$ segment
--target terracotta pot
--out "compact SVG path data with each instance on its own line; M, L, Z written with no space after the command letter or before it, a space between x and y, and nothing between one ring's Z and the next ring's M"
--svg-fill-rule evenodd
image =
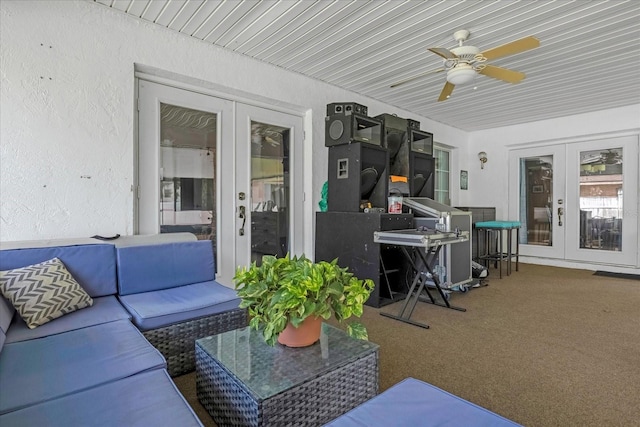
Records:
M303 347L312 345L319 340L321 332L322 322L322 318L310 316L303 321L296 329L290 322L287 326L280 334L278 337L278 342L283 345L290 347Z

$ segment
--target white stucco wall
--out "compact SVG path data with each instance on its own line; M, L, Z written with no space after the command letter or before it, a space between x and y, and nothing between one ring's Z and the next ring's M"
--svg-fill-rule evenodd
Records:
M459 130L309 78L277 68L187 37L176 32L138 21L120 12L86 1L4 1L0 2L0 26L2 73L0 100L0 190L2 203L0 210L0 241L133 233L134 218L132 189L134 168L134 63L213 84L231 93L251 94L306 113L305 177L307 234L306 247L312 248L313 216L327 172L327 150L324 146L324 119L327 102L352 101L367 105L371 115L393 113L420 121L422 129L434 133L436 141L455 147L454 159L466 148L467 134ZM452 200L458 196L454 190Z

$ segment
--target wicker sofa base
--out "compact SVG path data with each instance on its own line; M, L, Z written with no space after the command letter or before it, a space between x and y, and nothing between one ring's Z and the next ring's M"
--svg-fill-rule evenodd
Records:
M205 337L248 326L247 310L239 308L210 316L196 319L156 329L143 332L143 334L152 345L160 351L167 361L167 369L172 378L195 370L195 340Z
M219 427L230 426L253 426L257 427L270 426L321 426L347 412L376 395L378 388L378 355L376 351L307 382L295 385L291 388L266 400L257 400L240 381L198 346L196 346L196 382L198 399L212 416Z

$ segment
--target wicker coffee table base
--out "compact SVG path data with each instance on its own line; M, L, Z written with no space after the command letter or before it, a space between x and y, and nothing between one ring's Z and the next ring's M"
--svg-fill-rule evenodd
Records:
M302 384L296 385L289 389L266 400L257 400L237 378L224 369L218 362L196 345L196 372L197 394L200 401L212 416L219 427L230 426L297 426L321 426L343 414L376 395L378 388L378 355L377 350L336 369Z

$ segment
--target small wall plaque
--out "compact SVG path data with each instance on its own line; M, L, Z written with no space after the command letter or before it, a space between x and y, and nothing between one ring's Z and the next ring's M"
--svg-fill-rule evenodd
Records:
M460 189L463 190L467 190L468 188L468 171L464 170L461 170L460 173Z

